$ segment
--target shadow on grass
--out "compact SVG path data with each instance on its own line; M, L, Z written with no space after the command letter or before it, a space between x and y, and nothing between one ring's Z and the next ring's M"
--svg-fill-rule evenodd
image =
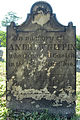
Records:
M46 111L45 111L41 113L35 112L31 113L29 112L25 113L21 112L23 113L19 112L21 113L11 111L9 110L7 114L8 116L7 115L7 120L80 120L80 115L77 114L71 118L61 117L57 115L56 116L52 115L51 115Z

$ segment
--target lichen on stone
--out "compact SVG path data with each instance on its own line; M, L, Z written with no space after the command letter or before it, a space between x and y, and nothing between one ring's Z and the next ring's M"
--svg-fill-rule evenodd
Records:
M48 68L47 72L47 76L50 76L51 72L50 74L51 69L54 69L56 65L56 62L54 62L53 65Z

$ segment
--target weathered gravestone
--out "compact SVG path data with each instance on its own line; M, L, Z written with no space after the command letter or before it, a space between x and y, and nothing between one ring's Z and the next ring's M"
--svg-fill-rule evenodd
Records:
M23 24L19 26L15 26L15 22L12 22L10 26L7 27L7 107L11 108L12 110L25 111L42 111L46 109L48 109L50 113L63 115L70 116L74 114L75 112L75 103L76 81L76 75L75 60L76 56L75 47L75 27L71 22L66 26L61 25L57 20L55 14L52 13L52 9L50 5L48 3L44 2L38 2L33 5L31 9L31 13L28 15L27 19Z

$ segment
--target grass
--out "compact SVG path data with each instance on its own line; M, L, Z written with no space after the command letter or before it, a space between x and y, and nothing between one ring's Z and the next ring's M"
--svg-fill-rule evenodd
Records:
M76 113L80 115L80 73L77 72L76 75L77 78L76 83L76 93L77 97L76 100Z
M7 111L6 106L6 73L5 75L6 71L5 69L6 67L5 68L6 63L4 62L0 62L0 120L6 120L6 115Z
M5 62L0 62L0 120L6 120L7 116L7 115L11 114L12 118L9 119L9 116L7 120L67 120L67 118L61 118L58 116L52 117L54 116L49 115L48 112L44 112L40 114L37 112L30 114L32 113L28 113L24 114L26 113L14 114L10 112L12 111L7 110L6 105L6 62L4 61ZM71 120L80 120L80 73L77 72L76 75L77 79L76 82L77 80L76 85L76 93L77 97L76 104L76 117L75 115L72 119L71 117Z

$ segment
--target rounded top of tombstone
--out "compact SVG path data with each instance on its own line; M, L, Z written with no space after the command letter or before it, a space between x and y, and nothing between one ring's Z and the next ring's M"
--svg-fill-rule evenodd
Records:
M41 10L46 14L47 13L52 13L52 9L50 5L51 4L47 4L49 3L42 1L38 1L40 2L37 2L32 5L31 12L32 13L34 14Z

